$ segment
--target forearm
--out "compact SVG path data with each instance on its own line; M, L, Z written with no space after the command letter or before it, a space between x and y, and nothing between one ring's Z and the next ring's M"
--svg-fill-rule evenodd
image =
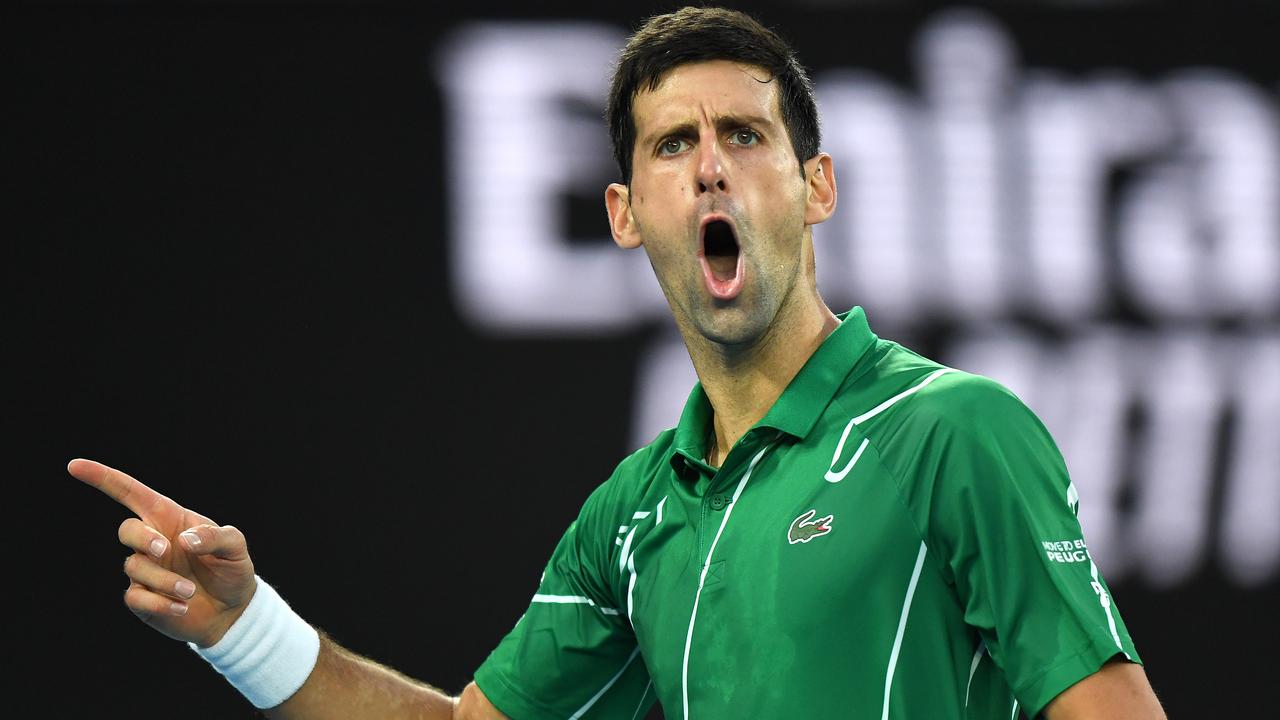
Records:
M315 667L299 690L282 704L265 712L268 717L286 720L317 720L360 717L429 719L448 720L453 717L455 700L439 690L413 680L391 669L348 651L321 633L320 648Z
M256 575L243 534L233 526L218 526L206 517L185 508L125 473L89 460L77 459L68 463L68 472L129 508L138 517L126 519L118 530L119 541L134 552L124 566L131 583L124 602L137 617L172 639L188 643L254 705L273 718L320 720L328 718L405 718L447 720L505 720L472 682L458 700L344 649L301 619L270 585Z

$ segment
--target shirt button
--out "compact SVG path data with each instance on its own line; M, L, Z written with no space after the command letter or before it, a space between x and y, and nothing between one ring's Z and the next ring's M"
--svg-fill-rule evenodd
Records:
M711 496L710 501L710 507L715 511L720 511L728 504L729 500L724 494L718 493Z

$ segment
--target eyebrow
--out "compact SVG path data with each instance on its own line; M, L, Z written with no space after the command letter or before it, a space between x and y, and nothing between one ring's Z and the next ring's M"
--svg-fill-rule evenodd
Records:
M713 121L717 131L721 133L745 127L761 127L771 129L775 126L771 119L762 116L746 114L727 114L716 116ZM663 128L650 133L644 137L642 144L647 147L653 145L660 140L671 137L677 137L688 138L697 136L699 123L692 121L683 121Z

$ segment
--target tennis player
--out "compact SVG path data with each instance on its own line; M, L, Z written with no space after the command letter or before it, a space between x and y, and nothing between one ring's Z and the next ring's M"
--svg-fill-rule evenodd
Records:
M240 532L187 509L121 472L88 460L72 460L69 473L118 500L137 516L122 523L118 538L128 548L126 605L152 628L194 647L256 706L279 718L638 718L659 701L666 717L687 720L820 717L932 720L940 718L1164 718L1119 610L1090 554L1076 517L1079 499L1051 437L1030 410L996 382L939 365L873 333L861 309L834 315L816 290L812 227L834 213L838 193L833 159L821 151L812 85L790 47L747 15L722 9L688 8L649 20L622 49L606 114L622 181L604 193L613 236L620 247L645 249L699 376L676 426L630 456L591 495L557 546L527 611L456 699L345 650L303 621L256 572Z

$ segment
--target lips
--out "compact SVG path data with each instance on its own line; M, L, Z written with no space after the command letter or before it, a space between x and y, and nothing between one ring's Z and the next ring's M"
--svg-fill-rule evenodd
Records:
M744 277L742 256L733 224L727 217L712 215L704 218L700 226L700 239L699 258L703 271L704 280L710 294L718 300L733 300L742 290Z

